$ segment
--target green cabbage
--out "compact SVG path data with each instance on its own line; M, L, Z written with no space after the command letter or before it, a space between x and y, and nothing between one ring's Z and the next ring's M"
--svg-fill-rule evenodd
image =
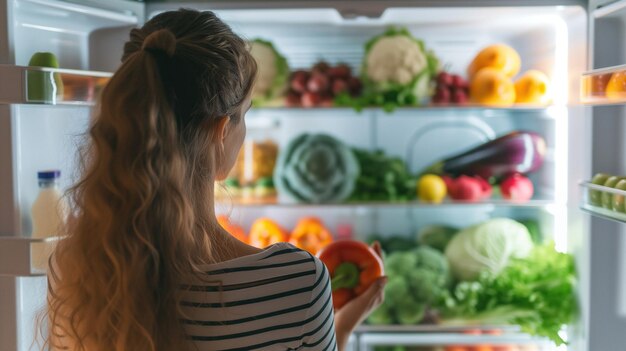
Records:
M496 218L462 230L452 239L445 250L445 254L449 262L453 274L457 279L467 281L477 279L482 271L486 271L497 274L505 268L511 258L523 258L528 256L533 247L530 235L526 227L522 224L513 220L504 218Z
M286 59L276 49L270 41L259 39L255 39L250 42L250 51L257 63L258 68L257 79L252 94L253 106L270 106L282 104L282 98L287 87L290 70Z
M274 175L274 182L279 193L285 195L298 202L314 203L341 202L347 199L354 190L356 180L360 173L359 165L355 156L349 147L339 140L331 136L322 134L302 134L294 139L280 152L277 162Z

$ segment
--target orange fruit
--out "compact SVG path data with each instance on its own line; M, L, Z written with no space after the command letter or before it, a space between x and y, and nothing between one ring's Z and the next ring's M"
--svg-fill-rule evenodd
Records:
M617 72L613 73L606 87L606 97L611 100L621 100L626 99L626 72Z
M528 70L514 83L516 94L516 103L529 104L537 104L544 105L549 103L551 98L550 83L548 77L543 72L536 70Z
M471 80L481 69L488 68L492 68L502 73L507 77L511 78L519 72L521 64L520 55L511 47L504 44L496 44L487 47L480 51L469 65L468 70L468 75Z
M491 68L484 68L477 73L471 83L470 88L470 97L473 102L484 105L500 107L505 107L510 106L515 102L516 96L515 88L510 78L498 70Z

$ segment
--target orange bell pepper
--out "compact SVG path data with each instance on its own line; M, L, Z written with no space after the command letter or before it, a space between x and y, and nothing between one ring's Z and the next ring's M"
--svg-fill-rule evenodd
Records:
M219 224L228 232L233 236L240 241L248 243L248 239L246 234L243 228L230 222L228 216L222 215L218 215L217 218Z
M264 248L279 242L283 242L287 241L287 235L284 229L283 229L276 223L270 219L266 218L259 218L252 225L249 235L249 244L259 248Z
M291 234L289 242L293 245L306 251L314 255L333 241L332 234L324 226L320 219L313 217L307 217L301 219Z
M383 262L376 252L371 248L362 242L350 240L341 240L331 244L319 252L318 256L325 264L329 271L331 278L333 301L333 305L336 310L340 308L352 299L366 291L376 280L384 274Z

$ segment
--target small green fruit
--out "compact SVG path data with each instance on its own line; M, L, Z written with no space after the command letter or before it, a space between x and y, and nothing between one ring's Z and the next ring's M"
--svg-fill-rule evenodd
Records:
M35 102L49 102L54 101L56 96L63 96L63 81L58 73L52 74L48 72L27 71L28 96L28 101ZM59 68L58 60L54 54L49 52L36 52L31 58L28 65L34 67L42 67Z
M613 195L613 210L615 211L622 212L626 212L625 204L625 200L626 200L624 195L614 194ZM616 184L615 188L619 190L623 190L626 191L626 179L622 179Z
M613 194L608 192L602 192L602 197L601 195L602 201L602 207L609 209L612 209L613 205ZM606 181L604 185L606 187L614 188L617 184L619 181L623 179L623 177L611 176Z
M597 206L601 206L602 202L602 192L597 190L589 190L589 202L593 205ZM609 174L602 173L598 173L592 178L591 183L593 184L600 185L604 185L607 180L610 176Z

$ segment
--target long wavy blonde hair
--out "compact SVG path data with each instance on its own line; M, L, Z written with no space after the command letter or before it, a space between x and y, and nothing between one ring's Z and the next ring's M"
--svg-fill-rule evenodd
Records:
M250 93L256 73L256 65L245 42L211 12L181 10L159 14L139 29L133 29L125 46L122 64L104 89L88 132L88 142L81 151L81 178L69 192L73 205L73 217L67 226L68 237L58 245L51 260L47 316L49 334L46 344L52 348L98 351L184 350L187 343L179 320L182 316L179 306L180 286L200 272L199 265L213 262L212 235L218 228L213 210L213 185L220 154L215 142L214 125L226 115L235 123L242 118L242 105Z

